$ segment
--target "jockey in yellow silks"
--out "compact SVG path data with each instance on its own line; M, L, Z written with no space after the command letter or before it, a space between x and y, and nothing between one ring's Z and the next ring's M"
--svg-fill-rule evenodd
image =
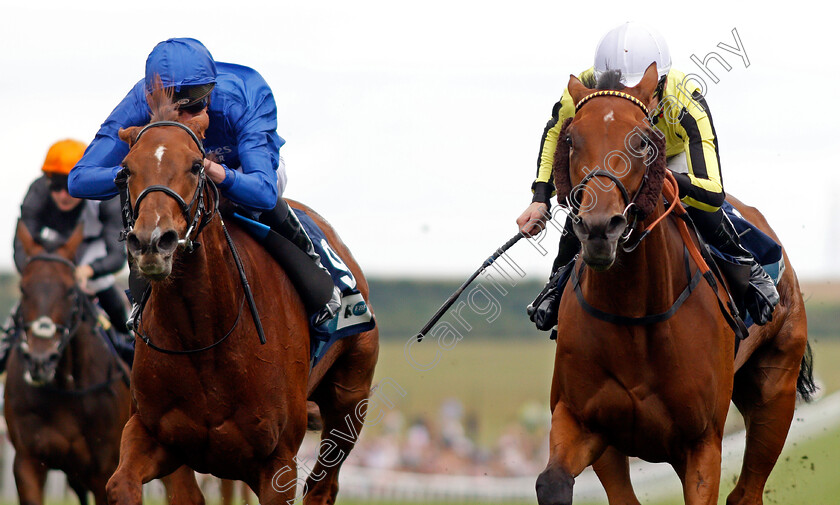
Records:
M772 312L779 299L774 283L749 252L743 248L732 224L721 208L725 198L721 175L718 141L709 108L696 82L686 78L686 74L672 68L669 50L661 35L646 26L634 23L626 23L609 31L601 40L596 51L594 67L580 73L580 80L585 83L595 81L608 70L620 70L622 85L632 87L639 83L649 65L656 61L659 75L659 83L656 92L661 103L649 121L665 136L668 167L678 182L680 197L703 237L718 250L731 256L738 262L750 266L750 286L744 303L756 324L764 324L772 319ZM549 214L554 188L552 181L554 160L559 134L565 120L575 115L575 105L568 91L564 90L563 97L555 105L542 137L536 179L532 185L532 204L516 219L522 233L530 235L542 229ZM569 278L558 274L561 269L570 267L581 246L573 232L571 218L567 218L558 253L553 266L551 280L529 308L529 313L539 329L548 330L556 324L560 299L564 286L556 280Z

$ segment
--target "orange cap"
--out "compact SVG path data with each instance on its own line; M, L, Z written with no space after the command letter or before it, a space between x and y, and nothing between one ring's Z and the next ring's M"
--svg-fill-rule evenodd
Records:
M59 174L68 175L71 170L82 157L87 146L83 143L79 141L70 139L55 142L49 149L41 171L50 174Z

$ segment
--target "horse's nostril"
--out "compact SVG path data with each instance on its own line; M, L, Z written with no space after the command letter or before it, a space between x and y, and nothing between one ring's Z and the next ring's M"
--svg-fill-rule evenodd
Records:
M608 236L619 235L624 232L625 227L626 229L627 221L623 215L619 214L612 217L609 221L607 225L606 233Z
M143 248L141 243L134 232L128 234L126 241L126 246L128 250L132 255L136 256L142 253Z
M157 250L161 253L166 254L170 253L174 251L178 244L178 237L177 233L173 230L168 230L159 237L157 244Z

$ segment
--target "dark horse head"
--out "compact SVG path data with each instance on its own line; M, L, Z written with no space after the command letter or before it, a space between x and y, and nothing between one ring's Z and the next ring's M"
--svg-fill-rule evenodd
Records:
M22 221L18 223L17 235L28 257L28 261L22 272L20 281L21 301L16 317L16 326L22 330L19 345L19 349L24 371L24 380L31 385L41 386L52 382L65 349L81 325L84 316L82 305L84 293L76 286L74 261L76 250L83 238L82 226L78 227L66 243L53 252L47 253L41 245L37 244Z
M620 83L620 73L613 71L601 75L594 87L585 85L573 75L569 80L568 90L576 105L576 115L566 122L560 134L554 168L557 191L561 204L569 202L574 218L574 232L581 242L583 260L595 270L606 270L614 263L619 244L628 240L637 223L643 221L653 210L659 200L666 167L663 135L656 131L648 119L651 111L656 109L658 99L654 96L658 83L656 65L652 63L639 85L626 89Z
M119 133L121 139L130 145L130 150L123 163L129 197L131 220L126 240L128 252L141 274L153 280L162 280L171 273L174 257L179 247L190 244L206 216L203 212L204 168L204 153L201 140L210 120L205 111L184 121L172 100L171 91L161 88L158 81L157 87L147 98L151 113L151 122L146 126L121 129Z

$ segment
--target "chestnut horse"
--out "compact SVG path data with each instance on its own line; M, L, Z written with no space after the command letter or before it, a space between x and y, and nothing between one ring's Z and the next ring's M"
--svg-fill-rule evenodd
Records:
M123 432L119 467L107 485L110 504L136 505L141 502L141 484L185 467L222 478L244 481L257 495L261 504L291 503L296 495L298 464L295 457L307 428L307 399L317 402L323 421L321 453L306 482L304 504L335 503L340 465L353 447L362 426L378 351L377 329L339 340L310 372L310 348L308 320L301 299L280 265L240 227L226 226L218 212L218 193L204 175L202 137L210 121L205 111L182 124L177 122L178 112L165 91L157 88L148 98L152 116L148 126L122 129L119 136L131 146L124 160L133 224L126 239L133 267L151 281L151 289L138 330L155 347L193 353L177 355L158 352L138 339L132 375L132 393L137 404ZM292 202L292 206L303 210L321 227L332 246L355 275L358 288L367 300L369 287L357 263L325 219L301 204ZM239 262L250 284L267 341L261 346L237 267ZM185 495L195 502L203 501L191 472L180 472Z
M561 135L555 174L559 199L570 194L577 215L573 230L582 243L582 253L560 305L555 365L550 402L552 413L549 463L536 482L539 505L571 504L574 478L591 464L606 489L610 504L639 504L630 484L628 455L671 464L683 483L686 504L717 504L720 479L721 441L730 398L744 416L748 436L741 475L727 504L761 504L764 485L783 447L794 410L797 392L807 398L813 391L804 304L794 271L785 255L786 269L778 286L781 298L769 325L753 327L735 355L734 334L721 312L716 296L725 296L697 275L699 260L690 262L676 219L660 219L666 213L661 194L665 177L664 142L646 119L648 111L656 108L657 71L653 64L637 87L607 87L618 91L595 91L572 76L567 87L579 110ZM730 197L743 216L779 241L759 212ZM698 279L680 307L677 303L691 279ZM650 231L643 241L641 225ZM640 227L629 221L636 214Z
M19 221L17 234L29 259L22 273L20 285L22 296L16 319L22 335L10 354L6 383L4 413L10 438L15 449L14 474L21 505L39 505L43 504L43 489L48 469L59 469L67 475L68 481L83 505L87 503L87 492L92 491L97 505L106 505L105 483L117 467L121 432L129 413L129 393L126 368L96 332L96 316L87 295L76 285L73 261L76 249L83 239L82 228L78 228L67 242L53 253L47 253L36 243L23 223Z

